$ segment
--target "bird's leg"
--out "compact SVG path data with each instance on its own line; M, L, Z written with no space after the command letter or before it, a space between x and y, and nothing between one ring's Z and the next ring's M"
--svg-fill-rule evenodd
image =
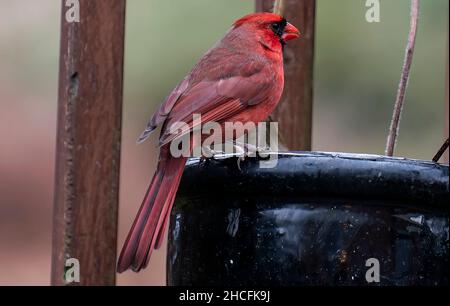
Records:
M225 152L215 150L208 146L202 146L202 154L200 158L201 161L209 160L211 159L215 159L215 155L225 154L223 153Z
M271 150L271 148L267 146L265 147L261 147L250 144L244 144L245 147L247 151L247 152L251 153L247 156L256 156L262 159L265 159L267 155Z
M262 154L266 155L267 154L271 151L271 148L267 146L265 147L260 147L249 143L245 143L234 141L232 141L233 144L235 148L239 147L240 148L240 152L242 151L246 152L246 157L255 156L262 158L265 156L261 156Z
M266 154L271 151L269 147L262 148L248 143L244 143L230 140L231 141L227 141L227 143L231 143L233 145L234 149L236 152L236 156L238 157L237 162L237 164L240 171L241 169L240 165L243 160L244 162L246 158L255 156L262 158L266 158L265 156L261 156L262 153Z
M236 142L235 141L231 141L232 144L236 153L237 159L237 165L239 170L242 171L240 164L242 160L243 162L247 156L248 156L246 151L245 147L240 145Z

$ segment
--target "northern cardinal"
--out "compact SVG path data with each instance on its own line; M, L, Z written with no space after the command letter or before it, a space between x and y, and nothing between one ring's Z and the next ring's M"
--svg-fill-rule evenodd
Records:
M283 48L285 42L300 36L299 31L279 15L270 13L257 13L245 16L234 22L233 26L219 42L203 56L186 77L172 91L153 116L139 140L144 141L156 127L162 125L160 137L160 155L157 169L123 247L118 262L118 272L122 272L130 268L137 272L147 266L153 249L159 248L163 240L164 233L187 158L183 157L172 157L170 150L170 142L181 135L172 133L169 127L176 122L186 122L191 130L198 124L192 119L194 114L201 114L202 123L213 121L222 125L226 122L258 123L266 119L278 104L284 87ZM199 145L191 142L192 146Z

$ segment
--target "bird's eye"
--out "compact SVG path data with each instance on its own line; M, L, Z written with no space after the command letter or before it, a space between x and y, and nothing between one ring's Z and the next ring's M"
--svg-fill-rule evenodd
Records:
M271 23L270 27L275 34L280 37L283 35L285 25L284 20L280 22L277 22Z

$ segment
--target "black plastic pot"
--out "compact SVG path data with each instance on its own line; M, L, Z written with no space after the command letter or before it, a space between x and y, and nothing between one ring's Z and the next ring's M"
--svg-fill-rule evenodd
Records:
M242 171L236 166L236 158L202 161L193 158L188 162L171 216L167 265L167 285L223 285L227 286L302 285L448 285L449 221L448 217L449 177L448 166L422 161L366 155L323 153L287 153L278 155L278 165L274 168L259 168L259 160L251 157L241 164ZM371 257L379 262L379 282L368 283L367 271L376 266L366 264ZM373 281L376 272L370 270L369 281Z

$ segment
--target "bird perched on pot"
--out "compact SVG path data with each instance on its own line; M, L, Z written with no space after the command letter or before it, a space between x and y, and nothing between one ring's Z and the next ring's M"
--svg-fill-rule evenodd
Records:
M300 36L299 31L279 15L270 13L255 13L240 18L219 42L203 56L190 72L175 88L168 96L153 116L138 142L144 141L158 126L162 127L159 141L160 147L160 155L157 169L125 242L118 261L118 271L122 272L130 268L137 272L147 266L153 249L159 248L163 240L164 233L187 158L183 156L173 157L170 150L170 142L186 133L174 133L170 126L178 122L186 122L190 132L199 125L212 121L224 126L226 122L257 123L265 120L271 113L279 102L284 86L283 55L283 47L286 42ZM201 114L201 122L193 121L193 114ZM195 147L199 143L191 143L191 147ZM234 139L241 136L232 134Z

